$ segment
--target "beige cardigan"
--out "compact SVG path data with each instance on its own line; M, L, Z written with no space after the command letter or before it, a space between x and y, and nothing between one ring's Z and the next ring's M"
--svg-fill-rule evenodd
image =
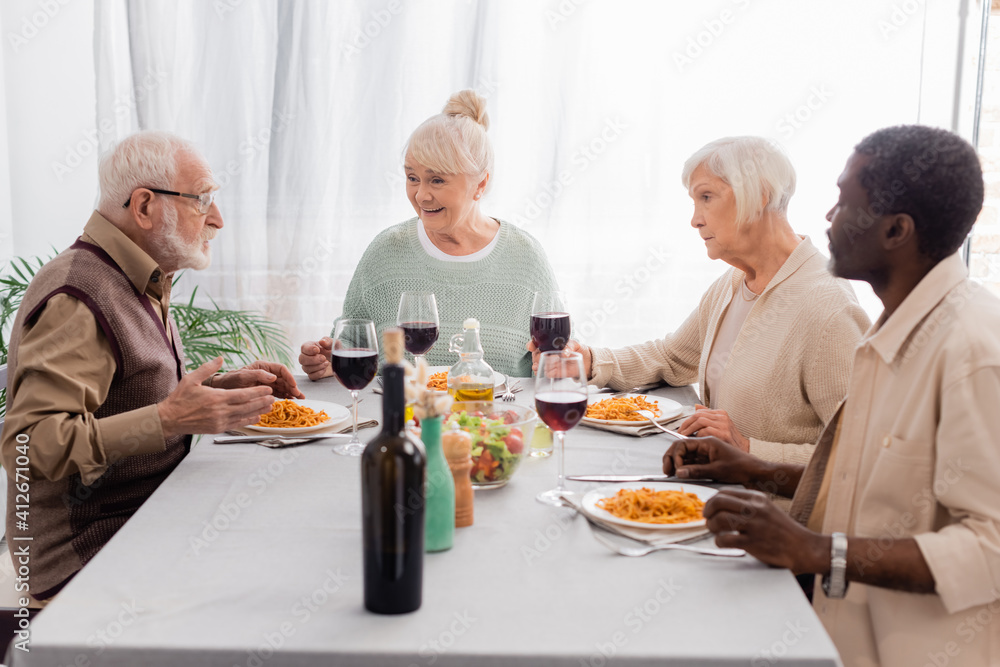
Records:
M759 458L772 461L807 464L815 448L815 443L847 391L855 347L871 324L847 281L834 278L826 269L826 258L804 237L761 294L743 324L721 377L713 381L715 407L726 411L740 432L750 439L750 452ZM732 268L708 289L699 305L678 330L664 338L620 349L593 348L593 384L623 389L661 381L680 387L698 381L703 392L702 403L709 405L709 396L704 395L706 364L718 326L746 274Z

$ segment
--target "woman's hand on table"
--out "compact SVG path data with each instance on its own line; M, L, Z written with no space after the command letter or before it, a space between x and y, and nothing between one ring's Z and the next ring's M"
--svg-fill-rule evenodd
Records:
M333 375L332 367L330 359L333 347L333 340L327 336L317 341L310 341L302 344L298 360L304 373L313 381Z
M683 435L690 435L696 433L701 437L715 437L749 454L750 446L750 440L743 436L732 421L727 412L723 410L714 410L699 404L696 408L696 412L683 422L677 430Z
M592 377L592 355L589 347L582 345L574 340L570 339L567 343L565 350L572 352L576 352L581 354L585 371L588 379ZM532 371L537 373L541 353L530 339L526 345L526 349L532 353Z

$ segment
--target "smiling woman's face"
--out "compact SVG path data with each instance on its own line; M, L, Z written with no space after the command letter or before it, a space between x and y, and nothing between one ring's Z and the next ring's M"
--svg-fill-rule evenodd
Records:
M471 221L477 204L475 196L481 189L481 184L474 177L463 174L440 174L417 162L408 154L405 159L404 168L407 184L406 189L410 202L426 229L434 231L448 231L460 228Z
M699 165L691 175L689 193L694 202L694 211L691 223L704 240L709 258L725 260L734 255L738 248L739 233L735 222L737 209L735 197L732 188L724 181L713 173L704 165Z

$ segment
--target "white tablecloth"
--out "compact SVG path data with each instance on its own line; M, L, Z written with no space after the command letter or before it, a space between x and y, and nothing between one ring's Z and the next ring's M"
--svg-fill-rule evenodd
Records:
M142 508L31 625L30 653L14 651L14 665L197 665L261 667L311 665L573 665L640 665L840 665L833 645L790 574L749 558L725 559L666 551L639 558L617 557L593 539L585 522L569 511L537 504L534 494L555 484L554 459L528 459L506 488L476 492L475 526L458 530L453 550L425 556L423 607L415 613L382 617L363 610L359 459L334 455L328 443L278 450L252 445L213 445L206 436ZM567 474L657 472L670 437L633 438L578 427L567 436ZM348 393L332 379L302 385L306 397L348 403ZM360 417L380 416L381 400L366 389ZM665 389L655 392L691 405L696 399L690 389ZM518 403L532 405L531 389L518 394ZM575 491L596 486L570 482Z

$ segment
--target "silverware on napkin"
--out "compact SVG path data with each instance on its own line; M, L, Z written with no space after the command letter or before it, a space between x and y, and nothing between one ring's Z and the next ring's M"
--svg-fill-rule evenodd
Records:
M258 443L267 440L281 441L296 440L316 440L334 438L351 437L350 434L333 433L313 434L306 433L304 434L286 436L270 434L252 435L229 435L216 437L213 442L219 444Z
M629 541L625 543L615 542L626 538L621 534L610 531L606 525L601 525L591 521L590 526L593 536L601 543L617 554L630 557L641 557L653 552L663 550L677 550L712 556L727 557L741 557L746 556L747 551L737 548L727 548L704 546L694 546L679 542L660 544L633 544L637 541L633 538L627 538Z

